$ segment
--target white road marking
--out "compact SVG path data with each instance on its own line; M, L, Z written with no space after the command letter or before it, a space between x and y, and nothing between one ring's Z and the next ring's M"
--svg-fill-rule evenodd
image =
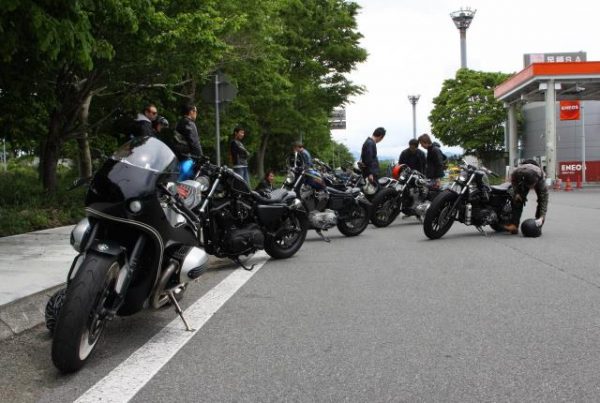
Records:
M178 316L150 340L112 371L77 399L76 403L93 402L127 402L134 397L137 393L207 322L269 259L265 252L259 252L246 264L256 263L255 268L251 271L240 269L234 271L221 282L184 311L184 315L193 331L186 331L182 321Z

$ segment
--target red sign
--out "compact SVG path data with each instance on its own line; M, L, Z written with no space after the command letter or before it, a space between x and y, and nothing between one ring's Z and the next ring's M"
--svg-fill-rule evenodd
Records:
M559 177L565 182L569 177L572 182L576 182L581 180L582 176L582 166L581 161L565 161L563 162L559 162ZM600 161L586 161L586 181L596 182L600 181Z
M560 120L579 120L580 114L580 103L577 99L576 101L560 101Z

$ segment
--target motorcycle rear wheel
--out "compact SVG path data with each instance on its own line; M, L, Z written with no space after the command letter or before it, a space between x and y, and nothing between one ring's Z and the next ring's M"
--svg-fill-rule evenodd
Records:
M291 214L285 221L282 228L276 236L267 235L265 238L265 250L273 259L284 259L293 256L300 248L303 244L307 234L308 226L308 221L305 215L298 213L296 214Z
M105 325L106 319L106 308L109 307L115 295L115 287L120 270L120 266L117 257L90 253L86 257L73 280L69 283L64 303L61 308L55 328L52 346L52 360L55 366L63 373L69 373L79 370L90 356L97 344Z
M426 236L431 239L440 239L451 227L455 219L455 211L451 210L454 203L459 195L451 191L444 191L435 198L426 212L423 224L423 228Z
M362 233L367 227L369 223L369 213L368 208L361 204L357 204L354 208L352 212L350 213L351 217L342 220L338 220L337 229L344 235L349 237L356 236Z
M398 216L401 210L401 206L397 201L397 194L396 190L389 188L385 188L376 194L372 201L373 206L371 216L371 222L377 227L386 227L392 223Z

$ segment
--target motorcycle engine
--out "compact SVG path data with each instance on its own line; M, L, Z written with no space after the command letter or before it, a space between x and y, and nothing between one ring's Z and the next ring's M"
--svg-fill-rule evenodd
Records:
M474 208L472 212L472 219L471 217L472 223L476 226L483 226L493 224L499 221L496 212L492 209L486 208L482 208L476 209Z
M314 228L319 229L328 229L334 227L337 223L337 216L335 212L329 209L319 212L314 210L309 213L308 217L311 224Z
M309 212L313 210L322 211L326 207L328 200L329 196L326 191L318 191L307 185L303 185L300 190L300 197Z
M256 249L264 249L264 235L260 228L257 224L253 223L240 228L233 228L225 232L223 242L226 249L229 253L236 254L242 254L249 253Z

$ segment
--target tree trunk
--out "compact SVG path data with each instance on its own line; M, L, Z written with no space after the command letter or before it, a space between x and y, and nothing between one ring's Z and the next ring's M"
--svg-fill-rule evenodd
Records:
M262 131L261 141L257 155L257 173L258 177L262 179L264 176L264 161L268 142L270 135L267 130L263 128Z
M80 122L83 128L83 133L77 137L78 149L79 178L88 178L92 176L92 167L91 154L89 144L88 128L89 110L92 97L91 93L86 96L81 106L80 115Z

